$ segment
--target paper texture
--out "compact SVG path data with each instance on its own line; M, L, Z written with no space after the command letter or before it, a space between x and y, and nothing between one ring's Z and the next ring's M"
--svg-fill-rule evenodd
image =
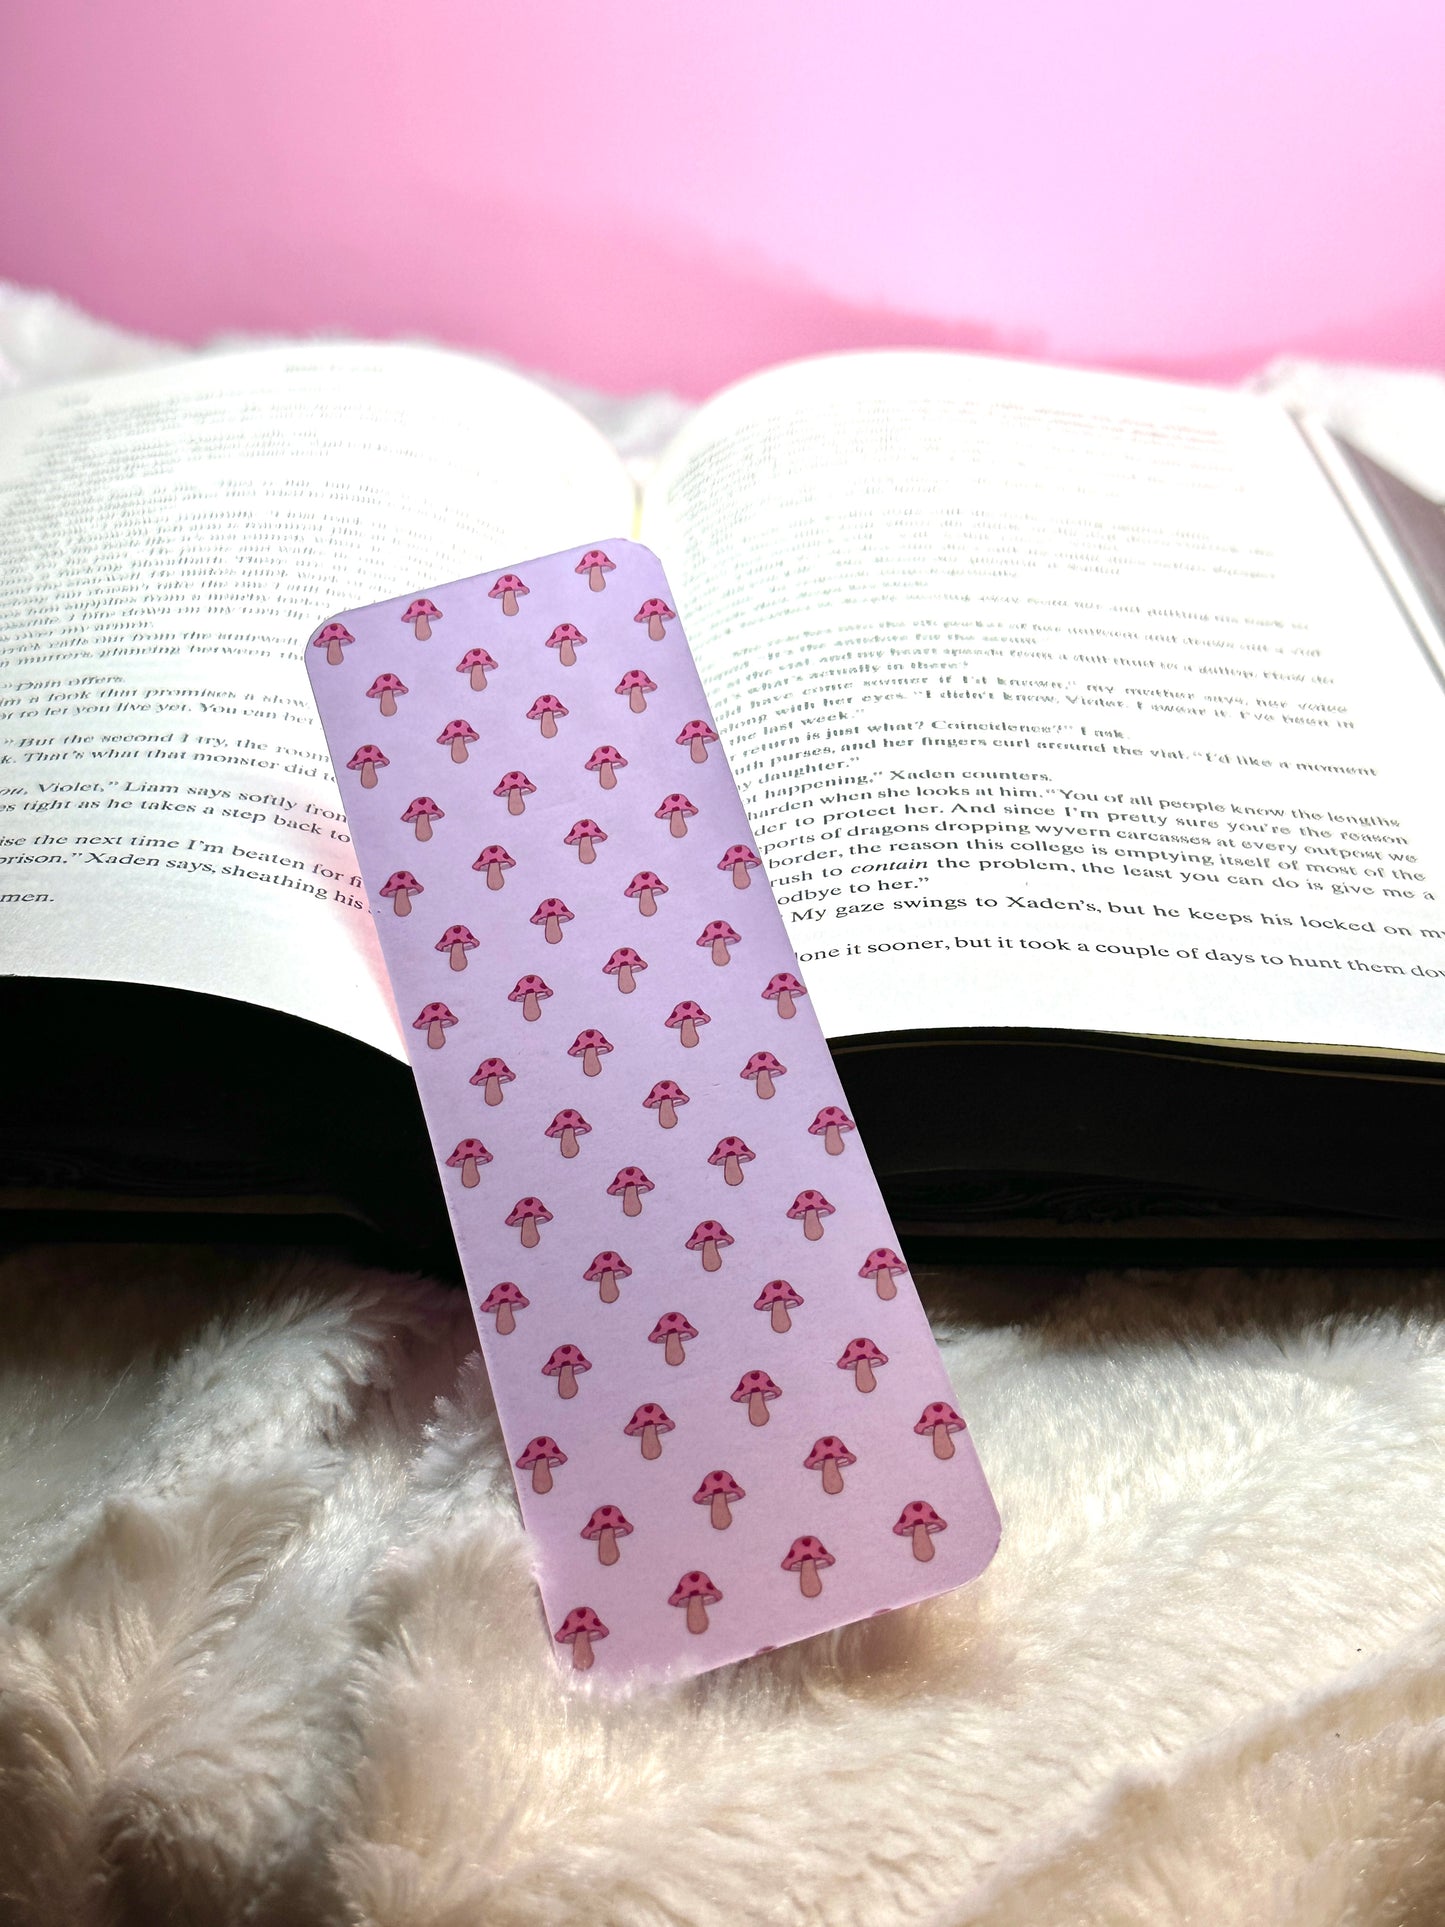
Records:
M613 539L578 549L346 613L316 630L305 653L437 1155L559 1658L570 1676L612 1680L694 1673L959 1586L982 1570L997 1543L998 1517L852 1121L715 733L661 566L646 548Z
M397 1028L294 636L321 609L374 596L414 574L431 578L476 567L486 554L554 546L577 528L630 513L631 492L606 441L561 402L516 375L433 349L311 344L200 360L186 366L34 392L0 403L0 954L7 972L167 985L274 1007L401 1055Z
M786 919L830 1038L966 1025L1126 1032L1445 1052L1445 830L1438 779L1442 687L1355 528L1290 419L1267 401L1178 384L921 352L840 356L758 374L702 408L672 444L647 490L641 533L666 559Z

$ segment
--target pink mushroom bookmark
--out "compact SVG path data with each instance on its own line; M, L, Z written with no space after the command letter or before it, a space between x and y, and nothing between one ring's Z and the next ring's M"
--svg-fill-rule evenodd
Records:
M987 1565L999 1537L996 1511L854 1124L758 856L657 558L618 539L345 613L316 631L306 654L433 1139L558 1658L570 1676L618 1680L693 1674L961 1586Z

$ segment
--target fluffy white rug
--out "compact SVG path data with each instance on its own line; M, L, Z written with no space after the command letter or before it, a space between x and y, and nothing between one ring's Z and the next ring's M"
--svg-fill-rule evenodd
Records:
M15 1256L0 1268L9 1361L0 1380L0 1917L7 1923L375 1923L401 1927L566 1923L1108 1923L1371 1923L1431 1927L1445 1917L1445 1281L1213 1275L1106 1279L1031 1306L982 1279L934 1274L924 1288L1007 1523L998 1561L971 1590L660 1693L614 1705L561 1691L463 1298L416 1281L305 1263L266 1268L235 1257L75 1250Z

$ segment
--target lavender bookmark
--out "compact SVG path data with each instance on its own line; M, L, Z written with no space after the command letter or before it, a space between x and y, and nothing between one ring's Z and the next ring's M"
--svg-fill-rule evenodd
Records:
M719 744L660 564L647 548L617 539L345 613L314 633L306 654L438 1161L558 1659L570 1676L622 1681L699 1672L964 1585L987 1565L998 1539L998 1517L844 1097Z

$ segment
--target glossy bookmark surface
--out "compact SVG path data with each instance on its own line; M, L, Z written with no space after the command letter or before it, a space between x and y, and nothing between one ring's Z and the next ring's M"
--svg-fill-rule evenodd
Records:
M959 1586L986 1566L998 1538L998 1517L843 1095L725 761L661 566L649 550L619 538L341 614L315 631L306 654L437 1156L559 1661L571 1676L619 1680L694 1673Z

